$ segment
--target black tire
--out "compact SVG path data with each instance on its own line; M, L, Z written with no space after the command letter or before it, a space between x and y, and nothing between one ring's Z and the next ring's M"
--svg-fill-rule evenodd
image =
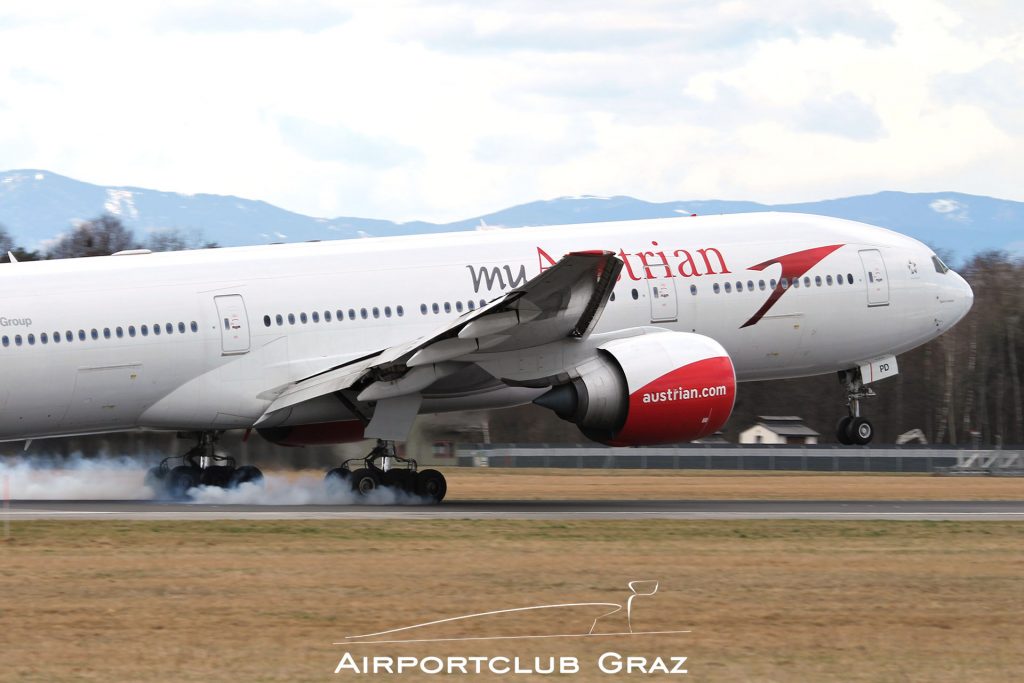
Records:
M839 420L836 427L836 437L840 444L845 445L849 445L853 444L850 432L851 417L847 416Z
M352 473L350 479L353 490L357 493L363 495L368 494L381 486L381 480L380 475L377 470L366 468L361 468Z
M416 482L416 473L408 469L394 469L383 473L382 482L384 486L395 488L411 493L415 492Z
M166 477L167 487L167 492L172 498L179 499L186 499L189 489L199 486L200 476L200 471L196 468L185 465L173 468Z
M435 503L441 502L445 496L447 489L447 484L445 478L439 471L431 469L427 469L421 471L416 474L415 492L419 495L430 499Z
M231 488L235 488L244 483L252 483L261 484L264 479L264 475L260 469L251 465L246 465L233 470L229 484Z
M236 468L228 466L209 466L202 470L199 481L202 485L226 488L230 486Z
M858 445L866 445L871 442L874 434L873 426L870 421L862 417L856 417L851 420L849 428L849 435L852 442Z
M338 467L328 471L325 475L324 482L330 485L337 485L346 483L352 474L350 470L342 467Z
M149 469L145 476L144 484L153 490L155 494L159 495L165 493L166 482L167 476L169 471L165 468L157 466Z

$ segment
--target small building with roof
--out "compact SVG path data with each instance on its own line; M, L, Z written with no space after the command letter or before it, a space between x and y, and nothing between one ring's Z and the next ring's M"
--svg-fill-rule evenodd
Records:
M745 430L739 433L739 444L801 445L817 445L820 434L806 425L799 416L757 416L757 423Z

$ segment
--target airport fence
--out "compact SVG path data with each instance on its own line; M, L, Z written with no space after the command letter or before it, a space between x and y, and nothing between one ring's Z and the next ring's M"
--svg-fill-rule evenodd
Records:
M877 447L852 448L804 446L739 446L697 445L670 447L621 448L576 445L457 444L452 457L458 465L468 467L634 469L766 470L825 472L934 473L996 473L972 467L976 462L1021 462L1021 453L1016 451L991 451L963 448L915 447L911 448Z

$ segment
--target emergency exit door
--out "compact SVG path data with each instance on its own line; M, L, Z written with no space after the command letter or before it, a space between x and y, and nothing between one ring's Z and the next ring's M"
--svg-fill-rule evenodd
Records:
M678 308L675 283L674 279L668 278L654 278L648 280L652 322L663 322L674 321L678 319Z
M219 319L222 343L222 355L244 354L250 350L250 333L247 315L242 295L224 295L214 297Z
M889 304L889 284L884 262L878 249L868 249L859 252L864 270L867 289L867 306L884 306Z

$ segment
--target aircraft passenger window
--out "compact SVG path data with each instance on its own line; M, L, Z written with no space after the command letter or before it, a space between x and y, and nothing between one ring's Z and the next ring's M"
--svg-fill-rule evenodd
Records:
M288 322L290 325L294 325L296 321L295 315L293 313L289 313L287 317Z
M27 335L27 340L30 346L35 344L35 335L31 333Z
M792 281L791 286L795 288L799 288L800 286L800 279L795 277Z
M336 312L336 320L340 322L344 320L344 311L340 309L339 308Z
M833 279L831 275L827 275L826 278L826 285L831 287L833 283Z
M40 341L43 345L48 343L48 336L46 332L40 334Z
M839 274L836 279L836 284L838 285L842 285L844 280L843 275Z
M609 301L614 302L616 298L615 292L613 291L610 296L609 299ZM471 309L472 311L472 306Z
M324 321L327 322L331 322L332 320L332 316L331 311L327 310L325 310L323 314Z
M179 333L185 333L185 326L183 322L179 322L178 325L178 329ZM281 324L280 319L277 324ZM280 318L280 316L277 317Z
M774 290L776 288L777 284L776 280L775 279L771 279L769 283L770 288Z
M390 306L385 306L384 311L385 317L390 318L392 317L392 310Z
M726 282L725 284L724 282L724 287L725 293L731 293L732 289L731 283L730 282Z
M754 284L752 280L748 280L747 285L748 292L749 291L753 291L754 289Z
M99 335L97 329L93 328L90 332L90 335L93 340L97 340Z
M738 292L742 292L743 290L743 284L741 281L737 281L736 284L736 291Z
M420 307L420 310L422 315L426 315L428 309L426 304L422 303Z
M300 321L302 324L306 324L308 322L308 318L306 312L301 312L299 317Z
M713 286L713 290L716 294L720 293L720 287L719 283L714 283Z
M116 333L117 338L123 338L124 334L124 331L122 327L118 326L115 330L115 335Z
M471 300L470 299L467 303L468 310L473 311L471 310L475 310L476 306L475 302ZM614 300L614 292L612 295L612 300Z
M78 337L80 341L85 341L86 339L86 334L84 330L79 328L78 333Z
M356 316L355 310L350 308L348 311L348 317L350 320L354 320Z
M226 317L223 319L224 323L224 329L226 330L230 330L230 323L229 318Z
M2 337L2 344L4 347L8 347L10 343L10 341L9 337L5 335L5 336Z
M483 299L482 298L479 302L479 307L484 308L482 307L486 306L486 301Z
M634 287L631 291L631 295L634 300L638 300L639 296L639 291L635 288Z
M165 326L165 330L168 335L173 334L173 329L174 329L172 324L168 322ZM267 316L268 320L268 325L266 326L269 326L269 316Z
M134 338L136 335L136 328L133 326L129 326L128 329L128 336Z
M74 336L72 332L73 331L67 330L65 334L65 340L72 343Z
M61 334L60 336L59 330L58 332L54 332L53 335L52 340L53 338L54 343L60 343L61 339Z
M434 314L438 314L440 310L439 306L436 302L432 304L431 309Z
M697 289L696 285L691 284L690 289L690 293L695 296L697 293Z
M367 319L368 317L368 312L366 308L361 308L360 311L360 315L362 319Z
M144 336L148 336L149 330L147 325L144 324L140 326L140 331L143 337Z
M314 323L318 323L320 321L320 317L319 312L315 311L313 311L311 315L312 320Z
M16 335L15 338L15 345L17 346L21 346L22 344L22 339L21 335Z
M446 313L450 313L452 309L450 302L445 301L447 302L444 302L444 309Z
M931 259L933 266L937 273L944 274L948 272L949 270L948 266L936 255L932 255Z
M461 301L457 301L455 305L457 312L462 312L463 310L463 305Z
M761 291L765 290L766 286L766 284L764 280L759 280L758 286Z
M380 311L378 307L373 307L372 310L372 314L373 318L377 319L380 315Z
M789 282L788 278L783 278L780 280L780 284L783 290L787 290L789 286Z
M870 282L874 282L873 274L869 271L868 274L868 281Z
M154 336L155 335L159 335L161 332L161 328L160 324L154 324L152 329L153 329Z
M198 332L198 325L196 321L191 321L190 326L190 328L193 333Z
M821 276L815 276L815 284L818 288L822 286L822 280Z
M396 307L396 312L399 317L403 317L404 315L404 308L401 304Z
M263 319L265 327L270 327L271 325L271 319L269 315L264 315Z
M110 339L111 337L111 332L109 328L104 328L103 331L103 335L105 339Z
M810 277L805 276L804 279L804 285L805 287L809 287L811 286L811 282Z
M848 273L847 276L847 280L848 284L853 285L854 281L853 275Z

